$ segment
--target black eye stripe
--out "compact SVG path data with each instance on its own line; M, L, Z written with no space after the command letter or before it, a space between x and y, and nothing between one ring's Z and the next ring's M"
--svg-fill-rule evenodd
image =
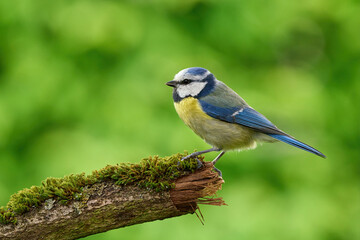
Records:
M181 81L181 84L188 84L192 82L190 79L185 79Z

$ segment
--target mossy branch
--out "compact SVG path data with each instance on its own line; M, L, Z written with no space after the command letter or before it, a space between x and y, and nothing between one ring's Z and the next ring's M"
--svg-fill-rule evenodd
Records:
M184 161L177 165L183 155L177 154L173 156L162 158L156 156L144 159L138 164L123 164L106 167L89 175L81 174L67 176L63 178L49 178L42 182L42 186L34 186L29 189L24 189L11 196L8 205L0 208L0 239L75 239L121 227L193 213L198 209L198 204L223 205L225 204L221 198L212 197L221 187L223 180L218 174L212 171L212 164L208 162L201 168L196 171L197 163L195 159Z

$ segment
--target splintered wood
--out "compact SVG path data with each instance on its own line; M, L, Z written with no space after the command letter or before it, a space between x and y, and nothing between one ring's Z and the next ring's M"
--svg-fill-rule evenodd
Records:
M226 205L221 197L213 197L219 189L220 190L222 185L224 181L217 173L212 171L214 165L210 162L205 162L203 167L197 171L193 174L188 175L178 179L175 183L175 188L170 191L170 195L171 199L176 207L180 211L189 212L193 212L198 208L197 204L204 204L220 206L222 205Z

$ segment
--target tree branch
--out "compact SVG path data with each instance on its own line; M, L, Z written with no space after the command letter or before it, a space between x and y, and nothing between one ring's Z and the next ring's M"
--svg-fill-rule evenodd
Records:
M125 184L121 184L117 181L112 180L114 176L82 185L81 191L76 193L71 200L64 202L59 201L59 197L48 198L37 207L33 207L27 212L20 214L16 214L16 224L0 224L0 239L75 239L118 228L146 222L179 216L190 213L194 213L198 208L197 204L224 205L224 200L212 197L221 187L223 180L218 174L212 171L212 163L206 162L201 169L185 174L181 174L175 180L170 191L159 191L137 184L139 180Z

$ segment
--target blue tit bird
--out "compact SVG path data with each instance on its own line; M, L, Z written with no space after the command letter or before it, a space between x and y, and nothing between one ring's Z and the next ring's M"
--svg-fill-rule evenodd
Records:
M191 128L194 132L212 146L212 148L205 150L192 153L182 159L183 160L213 151L220 151L220 154L212 161L213 165L228 151L233 150L251 149L255 148L258 142L272 142L281 141L296 147L325 158L324 154L312 147L295 139L291 136L279 129L264 116L251 107L234 91L222 82L216 79L214 75L206 69L199 67L190 67L182 70L176 74L173 80L165 84L173 88L173 98L176 111L185 124ZM214 168L221 176L221 171L214 167Z

